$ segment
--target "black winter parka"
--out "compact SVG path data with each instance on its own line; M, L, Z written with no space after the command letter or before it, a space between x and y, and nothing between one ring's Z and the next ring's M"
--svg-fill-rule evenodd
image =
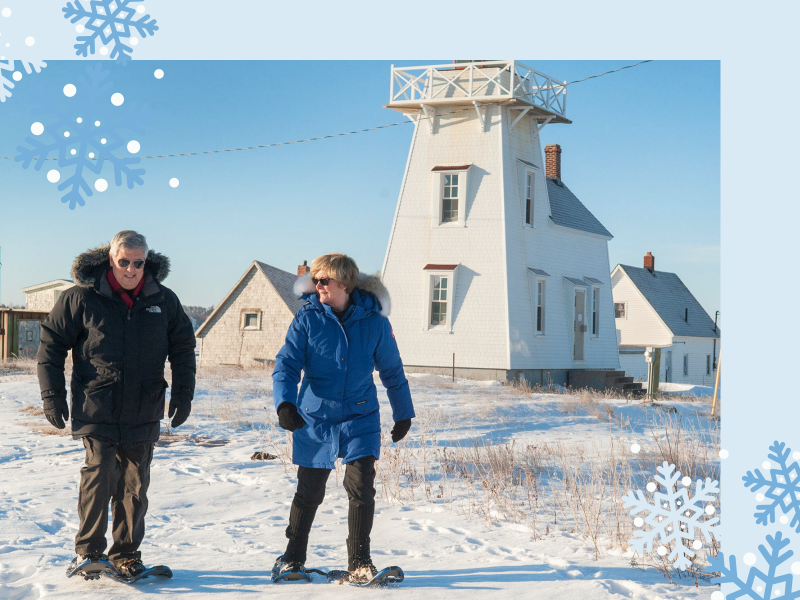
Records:
M43 398L66 394L64 367L67 353L72 350L73 368L70 388L73 437L100 436L126 447L157 441L160 430L160 421L164 416L166 382L164 378L165 362L169 358L172 374L172 397L180 402L192 402L195 384L195 341L193 328L175 293L160 283L169 274L169 259L150 250L146 259L143 287L130 310L112 290L106 276L110 246L104 245L77 256L71 273L77 285L63 293L46 319L42 322L38 360L38 377Z

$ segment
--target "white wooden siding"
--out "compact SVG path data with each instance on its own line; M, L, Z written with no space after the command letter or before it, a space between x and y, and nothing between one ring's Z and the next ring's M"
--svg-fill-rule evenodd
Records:
M626 303L626 316L615 320L616 328L619 332L620 345L639 346L658 346L672 344L672 333L638 289L620 267L615 269L611 276L611 284L613 292L613 303Z

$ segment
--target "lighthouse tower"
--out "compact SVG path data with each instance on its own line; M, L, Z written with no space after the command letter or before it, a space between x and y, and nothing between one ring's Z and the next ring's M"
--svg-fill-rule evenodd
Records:
M538 133L547 124L570 123L566 116L566 84L515 61L485 61L432 66L392 68L389 108L403 113L416 123L383 267L383 278L392 298L391 321L407 371L444 373L479 379L525 379L533 383L602 385L603 372L619 367L607 243L613 237L569 189L561 178L561 147L546 146L544 158Z

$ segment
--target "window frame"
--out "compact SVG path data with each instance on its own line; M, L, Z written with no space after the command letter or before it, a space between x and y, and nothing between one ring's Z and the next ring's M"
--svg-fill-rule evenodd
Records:
M457 267L452 270L434 269L424 271L425 283L424 287L425 291L424 302L425 300L423 331L434 333L452 333L452 323ZM448 279L447 288L448 292L446 301L446 315L444 324L435 326L430 323L433 315L433 307L434 279L436 277Z
M591 286L591 300L592 330L590 333L590 339L600 339L600 330L599 326L601 321L600 314L600 307L601 303L600 294L600 286L595 284Z
M524 223L527 228L536 229L535 222L535 172L527 167L523 172L523 203Z
M432 222L434 227L443 228L466 227L466 209L469 186L470 173L471 165L465 169L463 168L445 169L438 167L433 172L433 203L432 208L434 212ZM443 221L444 194L446 175L459 175L457 203L457 219L452 221Z
M621 302L614 302L614 307L615 319L623 319L627 320L628 316L628 312L627 301ZM617 311L616 309L617 305L622 305L623 309L623 316L617 316Z
M706 357L706 375L711 375L712 358L712 354L707 354Z
M534 332L536 336L541 337L546 336L546 316L547 312L546 308L547 302L547 277L537 276L535 280L536 286L535 290L536 294L536 298L534 304Z
M689 374L689 355L688 353L684 353L683 358L683 376L688 378Z
M253 308L243 308L240 312L240 319L239 328L241 332L250 331L260 331L262 323L262 310ZM256 326L246 326L248 315L256 315Z

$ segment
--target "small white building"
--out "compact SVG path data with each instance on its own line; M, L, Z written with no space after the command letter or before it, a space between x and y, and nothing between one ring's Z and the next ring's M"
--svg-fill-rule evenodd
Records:
M629 375L640 381L647 381L647 365L644 354L646 347L661 348L659 381L714 386L721 339L720 330L676 274L654 270L655 259L649 251L644 258L644 268L618 264L611 275L616 327L619 339L620 366Z
M194 333L198 339L199 365L230 365L248 367L271 364L284 342L286 334L296 312L304 303L292 289L298 276L307 272L310 268L304 264L299 266L297 275L282 270L258 261L253 261L236 284Z
M62 293L75 285L73 281L69 279L59 279L24 288L21 291L26 294L26 310L43 311L50 311Z
M607 245L612 236L561 179L561 148L555 144L542 150L539 133L547 123L567 123L565 85L514 60L430 66L393 68L389 108L403 113L416 123L382 271L383 280L392 297L392 323L406 371L450 373L473 378L509 380L523 377L531 382L603 387L606 375L619 376Z

